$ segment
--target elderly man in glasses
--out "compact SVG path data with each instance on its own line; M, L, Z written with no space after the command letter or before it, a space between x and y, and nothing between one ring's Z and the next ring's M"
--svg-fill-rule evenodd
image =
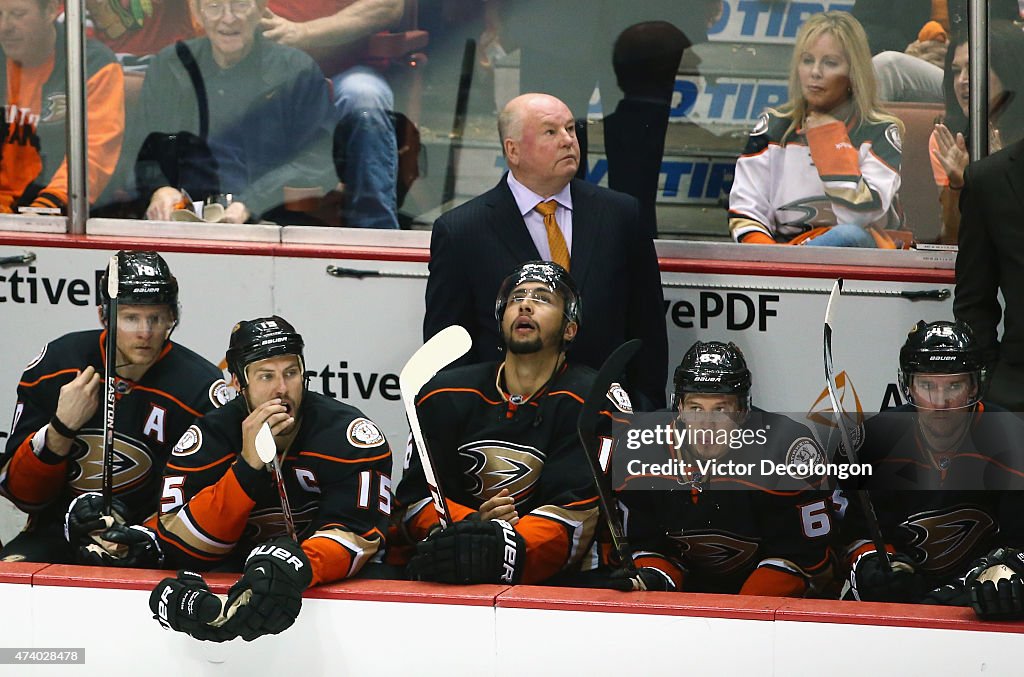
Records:
M148 134L139 154L136 172L143 199L147 203L146 218L169 221L173 211L187 201L228 196L222 220L234 224L277 218L276 209L282 206L284 186L330 188L338 183L331 161L331 142L335 117L329 100L329 88L319 67L302 51L266 40L258 30L267 0L194 0L195 15L206 35L165 48L152 60L141 94L143 133Z

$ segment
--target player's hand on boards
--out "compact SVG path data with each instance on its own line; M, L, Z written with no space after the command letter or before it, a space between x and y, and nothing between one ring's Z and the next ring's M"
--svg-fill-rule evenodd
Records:
M514 498L510 497L508 489L503 489L497 494L483 503L473 518L481 521L492 520L504 520L514 527L519 521L519 517L514 505Z
M185 633L197 639L218 642L230 640L237 636L236 632L226 626L225 602L224 597L212 594L200 574L184 570L179 572L177 578L166 578L159 582L151 594L149 603L155 619L165 628Z
M95 542L78 548L75 558L79 564L91 566L104 566L126 568L159 568L163 561L163 555L156 534L145 526L134 525L115 524L96 535Z
M880 557L875 549L858 556L850 570L851 592L856 600L867 601L914 603L926 592L924 578L916 571L911 559L903 553L890 553L887 560Z
M251 551L246 561L242 577L229 591L227 605L229 609L238 608L225 625L247 641L269 634L278 634L291 626L300 612L303 592L312 581L311 565L308 558L298 543L288 538L278 538L258 546Z
M416 553L408 563L407 572L412 579L455 584L492 583L503 584L514 584L520 581L525 563L525 541L507 522L492 520L483 521L463 520L433 533L416 545Z
M287 408L278 397L267 401L256 407L242 422L242 433L243 441L242 456L249 465L256 469L262 469L266 465L260 460L255 443L256 435L265 421L269 425L272 433L276 436L280 434L294 422L294 418L287 413Z
M987 620L1017 620L1024 617L1024 552L1013 548L997 548L983 558L983 565L975 569L968 581L970 594L970 605L979 618Z

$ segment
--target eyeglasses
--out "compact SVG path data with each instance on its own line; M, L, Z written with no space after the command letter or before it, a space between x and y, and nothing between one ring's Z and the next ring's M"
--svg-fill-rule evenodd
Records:
M520 304L529 299L544 304L554 304L554 295L550 290L543 288L533 288L531 289L515 290L509 295L508 304Z
M231 13L236 17L240 17L248 15L254 8L256 4L254 0L232 0L229 2L210 2L203 6L200 11L208 20L215 20L219 19L223 16L226 7L230 5Z

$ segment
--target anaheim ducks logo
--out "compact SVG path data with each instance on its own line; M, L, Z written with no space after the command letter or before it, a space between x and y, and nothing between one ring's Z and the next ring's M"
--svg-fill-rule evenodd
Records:
M914 538L910 545L916 550L914 561L919 562L919 567L929 573L937 574L944 573L956 566L966 563L973 549L983 540L997 531L997 526L991 516L984 511L974 508L960 508L949 511L932 511L913 515L900 526L913 532Z
M759 117L754 127L750 133L752 136L756 136L764 134L768 131L770 119L768 113L762 113Z
M69 457L69 481L73 491L81 493L102 491L103 475L103 433L90 432L79 434ZM127 490L147 480L153 464L148 447L143 443L115 432L113 448L113 488L115 492Z
M727 574L750 567L757 553L759 544L722 532L668 532L667 536L680 544L681 553L686 565L696 571L719 574Z
M65 121L67 116L67 98L65 94L61 93L50 93L42 103L42 112L39 120L44 123L55 123Z
M248 542L261 543L271 539L288 535L282 510L279 506L255 509L250 514L244 532L243 540ZM297 534L301 534L310 524L317 511L317 503L312 503L293 509L293 517Z
M776 215L780 226L789 229L798 228L802 231L808 230L812 227L837 224L837 219L833 211L833 204L826 196L817 196L788 203L777 208Z
M885 137L896 150L902 152L902 139L897 125L890 124L885 131Z
M540 477L545 461L545 455L535 448L499 440L482 440L463 445L459 450L459 454L463 461L464 472L470 482L469 492L483 500L491 498L503 489L508 489L512 497L519 498L530 492Z
M864 437L864 418L862 405L852 380L844 370L835 375L835 380L837 395L851 443L856 451L861 447ZM832 428L837 428L838 417L833 409L827 386L821 392L807 414L808 419L816 424ZM845 456L845 450L840 442L839 454Z

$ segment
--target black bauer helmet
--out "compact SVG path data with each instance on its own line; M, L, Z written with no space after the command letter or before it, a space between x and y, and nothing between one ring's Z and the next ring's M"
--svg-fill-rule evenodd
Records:
M568 272L558 264L550 261L531 261L523 264L504 279L499 289L495 303L495 318L500 325L511 292L523 282L536 282L544 284L552 291L560 295L563 300L565 319L580 325L582 302L574 280Z
M156 251L121 251L117 252L118 280L118 302L130 305L168 305L171 309L174 321L178 321L180 314L178 299L179 286L164 258ZM107 283L108 271L104 270L100 285L104 319L106 319L106 305L110 300Z
M980 399L987 372L987 365L982 350L969 326L960 321L937 321L929 323L921 320L909 332L906 341L900 351L898 376L900 388L907 401L918 406L911 391L912 379L915 374L971 374L975 377L976 395L970 403L962 406L973 406Z
M674 374L674 386L676 401L681 401L686 393L735 395L739 396L741 406L748 411L750 407L751 374L742 352L735 344L716 341L703 342L697 341L691 346L682 359Z
M304 360L303 356L304 342L301 336L288 321L276 316L239 321L232 329L226 354L226 359L229 372L237 378L241 389L245 389L248 385L246 370L249 365L258 361L281 355L298 355L299 365L304 373Z

